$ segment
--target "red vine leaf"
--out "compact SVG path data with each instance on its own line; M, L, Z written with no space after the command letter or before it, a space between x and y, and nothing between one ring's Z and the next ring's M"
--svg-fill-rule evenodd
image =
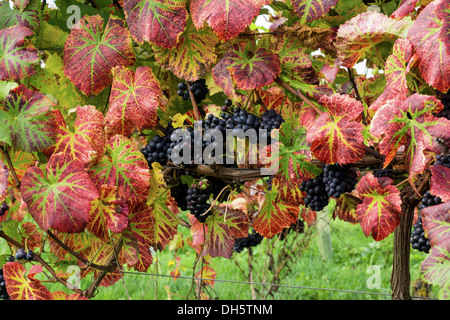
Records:
M236 238L244 237L247 236L249 225L248 216L241 210L231 209L221 206L221 207L212 207L213 214L206 220L205 225L207 228L207 232L205 239L204 247L200 257L206 256L208 254L212 257L216 257L220 256L226 258L231 258L233 246Z
M354 98L347 95L334 94L331 96L322 96L319 103L325 106L328 111L321 114L307 132L306 140L311 146L311 151L317 159L326 164L334 164L332 163L347 164L360 160L364 156L365 148L363 143L364 139L362 133L364 126L357 121L364 109L361 103Z
M433 96L421 95L417 93L408 97L405 101L390 100L379 109L375 114L370 125L370 133L381 140L379 145L380 153L386 156L384 166L388 165L396 155L399 148L403 145L405 146L404 155L405 161L411 175L423 172L428 164L434 157L433 153L440 153L441 151L435 143L435 139L439 137L446 141L450 138L450 120L443 118L438 118L433 115L443 109L443 105Z
M63 152L69 155L73 159L79 162L82 167L89 167L98 162L104 152L106 141L106 136L104 131L103 114L94 107L96 106L79 106L76 111L77 117L73 125L73 129L69 129L64 125L59 127L59 131L58 138L55 144L54 153Z
M156 44L157 46L170 49L175 47L179 39L185 28L188 15L186 9L185 0L131 0L125 2L123 6L126 19L129 29L134 41L141 45L146 41Z
M445 44L447 57L449 54L450 56L450 7L449 3L445 1L440 1L442 2L439 2L436 8L436 14L438 18L438 19L442 21L442 25L441 30L439 36L443 43Z
M232 61L228 68L231 77L235 85L240 89L244 90L257 89L272 84L273 82L281 72L281 64L278 55L267 50L261 47L258 47L255 52L250 52L250 46L244 42L242 42L238 45L234 45L228 58Z
M390 17L398 20L403 18L415 12L415 9L419 0L406 0L392 13Z
M103 185L118 186L118 197L124 199L129 203L136 201L145 201L149 190L151 177L147 162L141 152L133 145L129 139L121 135L114 135L107 143L104 156L100 159L99 163L89 169L89 173L98 189Z
M172 71L178 77L187 81L195 81L205 76L216 62L216 46L219 42L217 36L212 32L210 28L203 28L197 31L190 21L175 48L171 49L161 48L154 48L155 58L158 63L161 67Z
M40 61L37 49L32 46L25 38L32 35L34 31L22 26L17 25L0 30L0 52L2 53L0 57L0 81L9 80L13 80L17 81L31 76L36 73L36 68Z
M229 52L225 53L221 60L215 64L211 71L214 81L216 85L221 87L224 92L230 99L238 97L238 95L234 87L233 78L232 80L228 66L232 64L233 60L230 58L234 55L232 51L227 51Z
M351 68L356 64L365 53L380 42L394 39L405 36L411 25L411 20L407 19L397 20L390 18L383 14L375 12L366 12L358 15L340 26L338 30L335 44L338 56L342 62L344 67Z
M413 55L413 47L408 39L396 39L393 50L393 53L387 58L385 68L386 85L385 89L370 106L370 110L376 112L386 101L395 99L398 100L405 100L409 94L406 77L407 73L409 72L410 66L409 62Z
M294 9L300 18L300 22L303 24L310 22L319 18L325 14L329 10L337 4L338 0L293 0L292 5Z
M262 6L267 5L273 1L271 0L192 0L190 3L190 11L194 25L198 29L202 28L205 22L209 25L220 39L224 41L229 40L235 37L245 30L252 22L254 18L258 15Z
M19 86L11 90L3 102L3 110L0 109L0 138L5 137L6 143L11 144L18 149L28 152L42 151L52 145L56 136L56 115L49 110L55 105L51 100L41 93L29 89L22 85Z
M358 223L358 218L356 213L357 205L363 202L359 198L347 193L343 193L336 201L336 207L333 213L333 218L337 217L341 220L352 223Z
M422 221L425 232L425 236L429 239L432 247L445 243L449 239L450 235L450 202L448 201L441 204L428 207L421 210Z
M400 191L394 186L390 185L382 187L370 171L359 182L356 189L362 202L357 205L356 213L361 226L366 237L371 235L375 241L381 241L394 231L400 222L400 216L403 215L401 208L402 201L400 195Z
M153 73L151 68L144 66L138 67L135 72L122 66L112 69L113 80L110 97L109 101L110 105L105 117L105 129L109 138L117 134L129 136L137 129L140 133L145 129L153 129L158 123L157 110L164 110L167 100L163 93L159 82Z
M124 199L117 198L117 187L115 186L102 185L99 190L99 198L92 201L92 205L89 219L86 228L89 232L105 242L109 242L110 240L109 231L116 233L120 233L127 227L129 211Z
M252 226L256 232L267 238L271 238L292 224L296 222L299 215L299 206L279 201L278 196L278 190L276 189L276 185L272 185L272 190L265 194L265 198L259 213L256 218L252 222Z
M415 52L419 59L419 67L422 77L429 85L442 92L447 92L450 88L450 55L447 53L449 45L448 39L442 38L441 32L445 33L442 21L437 18L437 7L442 8L449 8L449 3L445 0L439 0L432 2L423 9L408 32L408 38L414 46Z
M66 301L71 300L89 300L88 298L77 293L74 293L70 294L70 295L63 291L55 291L51 292L52 296L52 300L62 300Z
M444 202L450 201L450 168L440 165L436 166L432 166L431 169L432 174L430 190L431 194L439 197Z
M439 287L439 299L448 300L450 297L450 284L449 280L450 274L450 241L448 237L445 241L438 245L433 247L430 253L420 265L420 270L421 274L426 282Z
M7 189L8 188L8 184L9 170L6 164L4 164L0 159L0 200Z
M78 23L68 36L64 48L64 73L77 88L87 96L96 95L112 83L111 71L113 67L121 65L126 66L134 65L135 60L135 56L129 31L125 26L123 20L114 18L110 18L104 29L103 26L103 20L100 15L94 16L86 16L82 19Z
M22 242L24 246L25 247L29 249L41 248L42 242L41 232L35 224L31 222L25 222L21 224L23 240Z
M99 195L94 185L89 176L77 162L70 159L65 154L59 153L51 156L44 170L37 166L29 168L24 175L20 189L23 200L27 205L30 213L41 229L46 230L53 228L62 232L73 233L82 232L85 228L89 217L89 213L91 206L91 201L97 199Z
M7 262L3 267L3 275L8 294L12 300L51 300L52 298L51 292L38 280L34 278L35 274L42 271L42 266L35 266L27 272L27 269L18 262Z

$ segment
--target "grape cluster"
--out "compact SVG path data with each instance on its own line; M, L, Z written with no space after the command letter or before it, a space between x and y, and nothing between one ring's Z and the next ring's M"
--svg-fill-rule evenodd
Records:
M6 285L3 273L3 268L4 267L0 268L0 299L5 300L10 300L10 297L7 291L6 286ZM9 262L14 261L14 257L10 257Z
M442 103L444 107L439 113L435 114L435 116L439 117L443 117L450 120L450 91L445 94L443 94L440 100Z
M4 215L9 209L9 207L4 201L0 207L0 217Z
M357 175L355 171L351 170L350 166L347 165L341 166L337 164L325 164L323 171L323 182L325 185L325 190L330 197L339 198L343 193L350 192L353 190L357 181Z
M266 110L261 117L261 121L260 126L261 129L265 129L267 130L267 134L268 144L272 143L271 142L271 137L270 137L272 129L279 129L281 126L285 121L280 114L279 114L273 109L269 109L271 110Z
M192 92L195 98L195 101L197 104L204 100L209 91L208 87L207 87L205 79L200 79L198 80L191 83L191 84L181 83L178 84L178 88L177 95L181 97L182 97L183 100L190 100L191 98L188 89Z
M143 154L146 159L149 166L151 167L152 163L155 162L162 164L160 165L165 165L169 159L171 152L170 148L173 142L170 139L172 133L173 133L174 129L171 122L166 126L163 131L164 136L156 135L141 149L141 153Z
M32 261L34 258L34 254L32 250L30 249L27 250L29 251L25 251L25 249L21 248L19 248L15 255L15 259L18 260L20 260L24 259L27 261Z
M440 165L442 165L448 168L450 168L450 156L442 155L436 155L436 162L434 164L435 166Z
M262 241L264 237L254 230L252 230L251 233L249 232L247 237L244 237L235 239L235 242L233 247L233 251L239 253L245 248L253 247L259 245Z
M428 253L431 248L430 240L426 238L422 223L422 220L420 212L424 208L440 204L443 201L438 197L432 195L428 190L423 196L422 200L419 206L419 214L417 222L414 224L412 233L410 241L412 248L418 250L422 252Z
M326 185L323 181L324 176L322 172L320 175L312 179L308 180L302 182L300 186L300 190L307 193L304 199L305 205L310 207L314 211L319 211L328 205L329 199L328 194L326 190Z

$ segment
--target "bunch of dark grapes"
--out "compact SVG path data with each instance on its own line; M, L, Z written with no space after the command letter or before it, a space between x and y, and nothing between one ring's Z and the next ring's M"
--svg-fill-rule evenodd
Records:
M273 109L272 109L265 111L261 117L260 127L261 129L265 129L267 130L267 134L268 144L272 143L271 142L271 137L270 137L272 129L279 129L281 126L285 121L282 116Z
M428 253L431 248L430 240L425 237L425 233L422 225L421 210L427 207L433 206L442 203L442 200L438 197L432 195L428 190L423 196L422 200L419 206L419 214L417 222L414 224L412 233L410 241L412 248L418 250L422 252Z
M19 248L15 255L15 259L18 260L20 260L25 259L26 261L30 261L34 259L34 254L32 250L30 248L26 253L25 249L21 248Z
M0 268L0 299L5 300L10 300L10 298L6 288L6 285L3 273L3 268L4 267ZM14 261L14 257L10 257L9 262Z
M153 162L157 162L162 165L165 165L169 159L170 152L169 148L171 147L172 142L170 139L172 132L173 134L174 128L170 122L163 132L163 136L156 135L140 150L146 159L150 168Z
M189 186L185 184L180 181L178 184L170 187L171 196L172 196L177 204L177 205L182 211L186 211L187 210L187 206L186 195L189 188Z
M434 165L436 166L438 165L442 165L448 168L450 168L450 156L442 155L436 155L436 161Z
M0 217L4 215L9 209L8 203L7 205L5 202L3 202L0 207Z
M183 100L190 100L191 98L188 89L192 92L195 98L196 103L198 104L205 99L209 91L209 90L206 84L205 79L200 79L198 80L191 83L191 84L181 83L178 84L178 88L177 95L181 97L182 97Z
M264 237L254 230L253 229L251 233L249 232L247 237L244 237L235 239L235 242L233 247L233 251L239 253L245 248L253 247L259 245L262 241Z
M351 170L350 166L347 165L341 166L337 164L325 164L323 171L323 182L325 185L325 190L330 197L339 198L343 193L350 192L353 190L357 181L357 175L355 171Z
M444 107L439 113L435 114L435 116L439 117L443 117L450 120L450 91L445 94L443 94L440 100L442 103Z
M187 208L191 214L195 216L199 222L204 223L209 215L210 215L211 211L208 211L209 207L208 201L210 193L206 185L201 181L197 184L192 184L190 188L187 190L186 194Z
M327 192L325 183L323 181L324 176L322 172L320 175L312 179L308 180L302 182L300 186L300 190L307 193L304 199L305 205L310 207L314 211L319 211L328 205L329 197Z

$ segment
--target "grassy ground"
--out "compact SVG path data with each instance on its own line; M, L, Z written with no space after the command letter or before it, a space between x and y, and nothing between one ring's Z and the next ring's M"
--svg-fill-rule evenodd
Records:
M266 297L257 293L269 287L257 283L253 287L257 298L288 300L314 300L318 299L337 300L363 300L390 299L390 280L392 265L393 234L379 243L365 237L359 225L353 225L338 220L331 222L332 259L325 261L321 258L316 234L312 236L309 246L289 264L290 269L280 274L280 287L273 294ZM163 300L192 298L195 294L195 286L192 286L193 267L195 260L195 251L186 245L177 254L181 259L179 267L182 278L175 280L168 276L175 268L175 250L158 251L156 260L146 274L136 274L131 271L124 273L123 279L109 288L101 288L94 299L107 300L134 299L156 299ZM210 297L226 300L237 300L252 299L252 290L247 278L243 273L248 273L248 252L246 248L241 253L233 255L233 259L215 258L210 261L210 265L216 272L218 281L205 294ZM263 279L262 274L267 272L268 259L266 253L272 242L266 240L252 250L253 282L268 282L270 278ZM419 277L419 267L426 255L413 249L410 268L412 283ZM275 252L282 246L275 245ZM183 230L184 237L189 235Z

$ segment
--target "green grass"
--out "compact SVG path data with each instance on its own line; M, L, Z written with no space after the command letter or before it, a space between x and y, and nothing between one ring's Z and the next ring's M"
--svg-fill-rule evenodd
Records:
M379 242L365 237L359 224L354 225L341 221L331 221L332 258L326 262L322 260L316 235L314 235L308 246L289 265L290 269L280 274L280 284L287 287L282 286L266 299L289 300L362 300L391 299L390 279L392 267L393 234ZM166 250L157 253L156 259L146 274L134 274L135 271L125 270L122 280L107 288L100 288L94 299L107 300L117 300L124 299L143 300L156 299L161 300L194 298L195 289L192 285L193 267L196 259L194 250L186 244L176 254L174 250ZM207 290L207 296L224 300L237 300L252 299L250 283L237 266L248 272L248 252L245 248L240 254L234 254L233 259L217 258L210 259L210 265L217 273L216 279L225 281L216 281L213 288ZM262 273L268 274L266 254L272 240L266 240L252 250L254 277L254 282L268 282L270 278L262 279ZM419 267L426 255L412 249L410 270L413 283L419 276ZM174 279L166 276L175 269L175 255L181 258L179 269L183 278ZM375 273L370 269L379 271L379 286L370 289L371 284L377 285L369 279ZM254 289L260 291L267 287L254 283ZM189 235L185 228L180 230L186 240ZM88 285L92 279L82 282L82 288ZM282 246L275 246L275 251ZM158 278L152 274L160 274ZM65 290L59 285L58 289Z

